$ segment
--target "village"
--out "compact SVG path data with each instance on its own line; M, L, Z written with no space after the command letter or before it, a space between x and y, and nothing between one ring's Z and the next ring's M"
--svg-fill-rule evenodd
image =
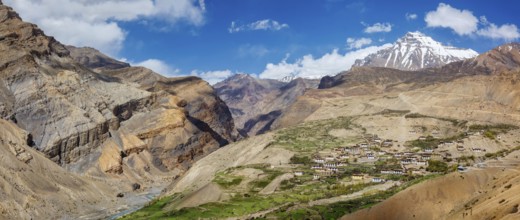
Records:
M438 131L434 131L428 136L419 136L418 139L407 144L400 144L395 140L379 138L377 135L364 135L364 142L349 146L339 147L318 151L313 154L310 163L305 164L310 168L307 172L298 170L293 173L296 176L312 175L312 180L320 180L328 178L342 179L349 176L352 182L375 183L382 183L390 179L399 179L399 176L424 176L432 174L446 173L452 171L465 172L471 165L482 166L481 163L470 164L477 157L484 157L487 150L481 146L471 146L465 145L464 139L470 137L476 137L483 138L484 130L475 132L467 132L457 138L451 138L447 140L432 135L437 135ZM350 168L359 166L359 165L372 167L366 172ZM500 140L502 136L498 135L495 139ZM417 133L417 131L413 130L409 133Z

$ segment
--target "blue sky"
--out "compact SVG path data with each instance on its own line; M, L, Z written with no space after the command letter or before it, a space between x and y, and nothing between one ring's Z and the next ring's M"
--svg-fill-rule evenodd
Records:
M373 52L386 43L391 43L409 31L420 31L445 44L458 47L471 48L479 52L484 52L506 42L515 41L520 37L517 27L520 20L517 11L520 5L514 1L477 1L473 0L439 1L416 0L394 1L299 0L89 0L3 0L5 4L14 7L24 19L38 24L47 34L52 35L64 43L79 46L92 46L112 56L137 65L147 66L165 75L198 75L213 83L235 73L246 73L273 78L292 72L305 72L334 74L350 68L349 64L357 57Z

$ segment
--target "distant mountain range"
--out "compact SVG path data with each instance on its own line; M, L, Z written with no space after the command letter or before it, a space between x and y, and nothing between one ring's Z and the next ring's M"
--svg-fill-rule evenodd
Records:
M427 68L439 67L449 63L459 61L478 56L477 52L471 49L462 49L450 46L445 46L429 37L419 32L408 32L406 35L396 41L391 47L381 50L362 59L356 61L353 67L362 66L381 67L385 67L403 70L415 70Z
M261 79L253 77L247 74L237 74L213 86L219 96L229 107L237 127L243 135L255 135L263 133L270 130L273 123L282 113L284 109L293 103L300 96L309 89L317 89L320 80L302 79L303 78L287 79L287 82L269 79Z
M229 106L236 124L243 135L254 135L263 133L278 126L277 120L286 108L294 103L306 90L318 88L318 79L305 79L292 75L278 80L270 79L259 79L246 74L237 74L213 86L219 96ZM453 62L460 61L476 57L478 53L470 49L461 49L449 46L445 46L420 32L410 32L396 41L392 46L381 50L362 59L356 61L351 72L360 73L361 81L372 81L376 75L381 75L372 71L364 69L357 71L358 67L387 67L382 71L390 73L389 77L399 83L403 80L400 76L419 77L423 78L432 77L431 74L422 75L409 72L402 73L401 70L414 71L426 68L437 68ZM321 79L320 89L328 88L342 82L336 78L344 75L340 74L334 77L328 76ZM435 76L437 81L442 78L451 79L451 73L446 76ZM445 73L451 71L447 69Z

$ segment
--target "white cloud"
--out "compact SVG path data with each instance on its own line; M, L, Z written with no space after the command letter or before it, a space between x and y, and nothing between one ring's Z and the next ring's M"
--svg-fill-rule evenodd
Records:
M311 55L306 55L292 63L287 63L287 58L283 59L280 63L276 64L271 63L267 64L265 70L258 76L262 78L281 79L288 76L292 76L308 78L320 78L326 75L333 75L351 68L355 61L355 60L364 58L370 54L374 53L382 49L388 48L392 44L387 44L380 46L373 46L350 52L343 54L339 53L337 49L336 49L331 52L326 54L321 57L316 59Z
M472 12L468 10L461 10L454 8L447 4L440 3L435 11L431 11L426 14L425 20L428 27L437 27L450 28L454 31L459 35L467 35L471 34L477 30L478 24L478 19L474 16Z
M129 62L133 66L140 66L145 67L154 71L155 72L167 77L179 76L180 70L172 67L163 61L162 60L154 59L149 59L144 61L135 63Z
M497 25L488 21L487 16L480 16L478 20L470 10L462 10L454 8L447 4L440 3L436 11L431 11L426 14L425 20L428 27L438 27L449 28L459 35L476 35L493 39L512 40L520 38L519 30L515 24L509 24ZM484 27L479 28L479 24Z
M373 41L369 38L361 38L357 39L353 38L347 38L347 49L349 50L353 49L357 49L361 48L366 45L370 45L372 42Z
M151 14L154 17L158 17L170 22L175 23L180 21L184 21L192 24L197 26L204 24L204 14L206 7L204 0L198 0L200 1L192 0L155 0L154 9ZM198 2L198 5L195 3Z
M414 20L418 17L417 14L413 13L406 13L406 14L405 16L407 20Z
M232 21L230 26L228 29L229 33L234 33L244 31L261 30L265 30L278 31L287 28L289 28L289 24L281 23L277 21L269 19L266 19L262 20L256 21L246 25L240 25L236 23L238 22Z
M487 27L484 28L477 31L478 35L494 39L497 39L512 40L520 38L520 34L518 29L516 25L512 24L506 24L502 25L499 27L493 23L489 23Z
M392 29L392 25L389 23L375 23L374 25L366 27L364 30L365 33L369 33L386 32L390 32Z
M126 38L126 31L119 26L118 22L129 21L134 21L138 19L157 19L165 21L171 26L179 22L185 22L189 24L198 26L204 23L205 4L203 0L99 0L3 0L4 3L14 8L20 15L25 20L36 24L49 35L54 36L63 43L78 46L90 46L98 49L105 53L112 55L116 55L121 49Z
M235 74L236 74L229 70L225 70L213 71L202 72L197 70L193 70L191 73L192 76L197 76L203 79L209 83L209 84L213 85L224 80L229 77Z

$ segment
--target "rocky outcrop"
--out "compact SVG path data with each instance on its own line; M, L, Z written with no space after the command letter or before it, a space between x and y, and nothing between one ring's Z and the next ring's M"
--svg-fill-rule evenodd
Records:
M123 164L121 151L118 146L114 141L110 140L105 142L103 146L101 148L102 153L99 159L99 165L102 171L107 173L120 174L123 172Z
M70 52L71 57L78 63L95 71L98 71L106 69L117 69L129 67L131 66L127 63L116 60L100 52L94 48L86 47L79 48L72 46L65 46Z

